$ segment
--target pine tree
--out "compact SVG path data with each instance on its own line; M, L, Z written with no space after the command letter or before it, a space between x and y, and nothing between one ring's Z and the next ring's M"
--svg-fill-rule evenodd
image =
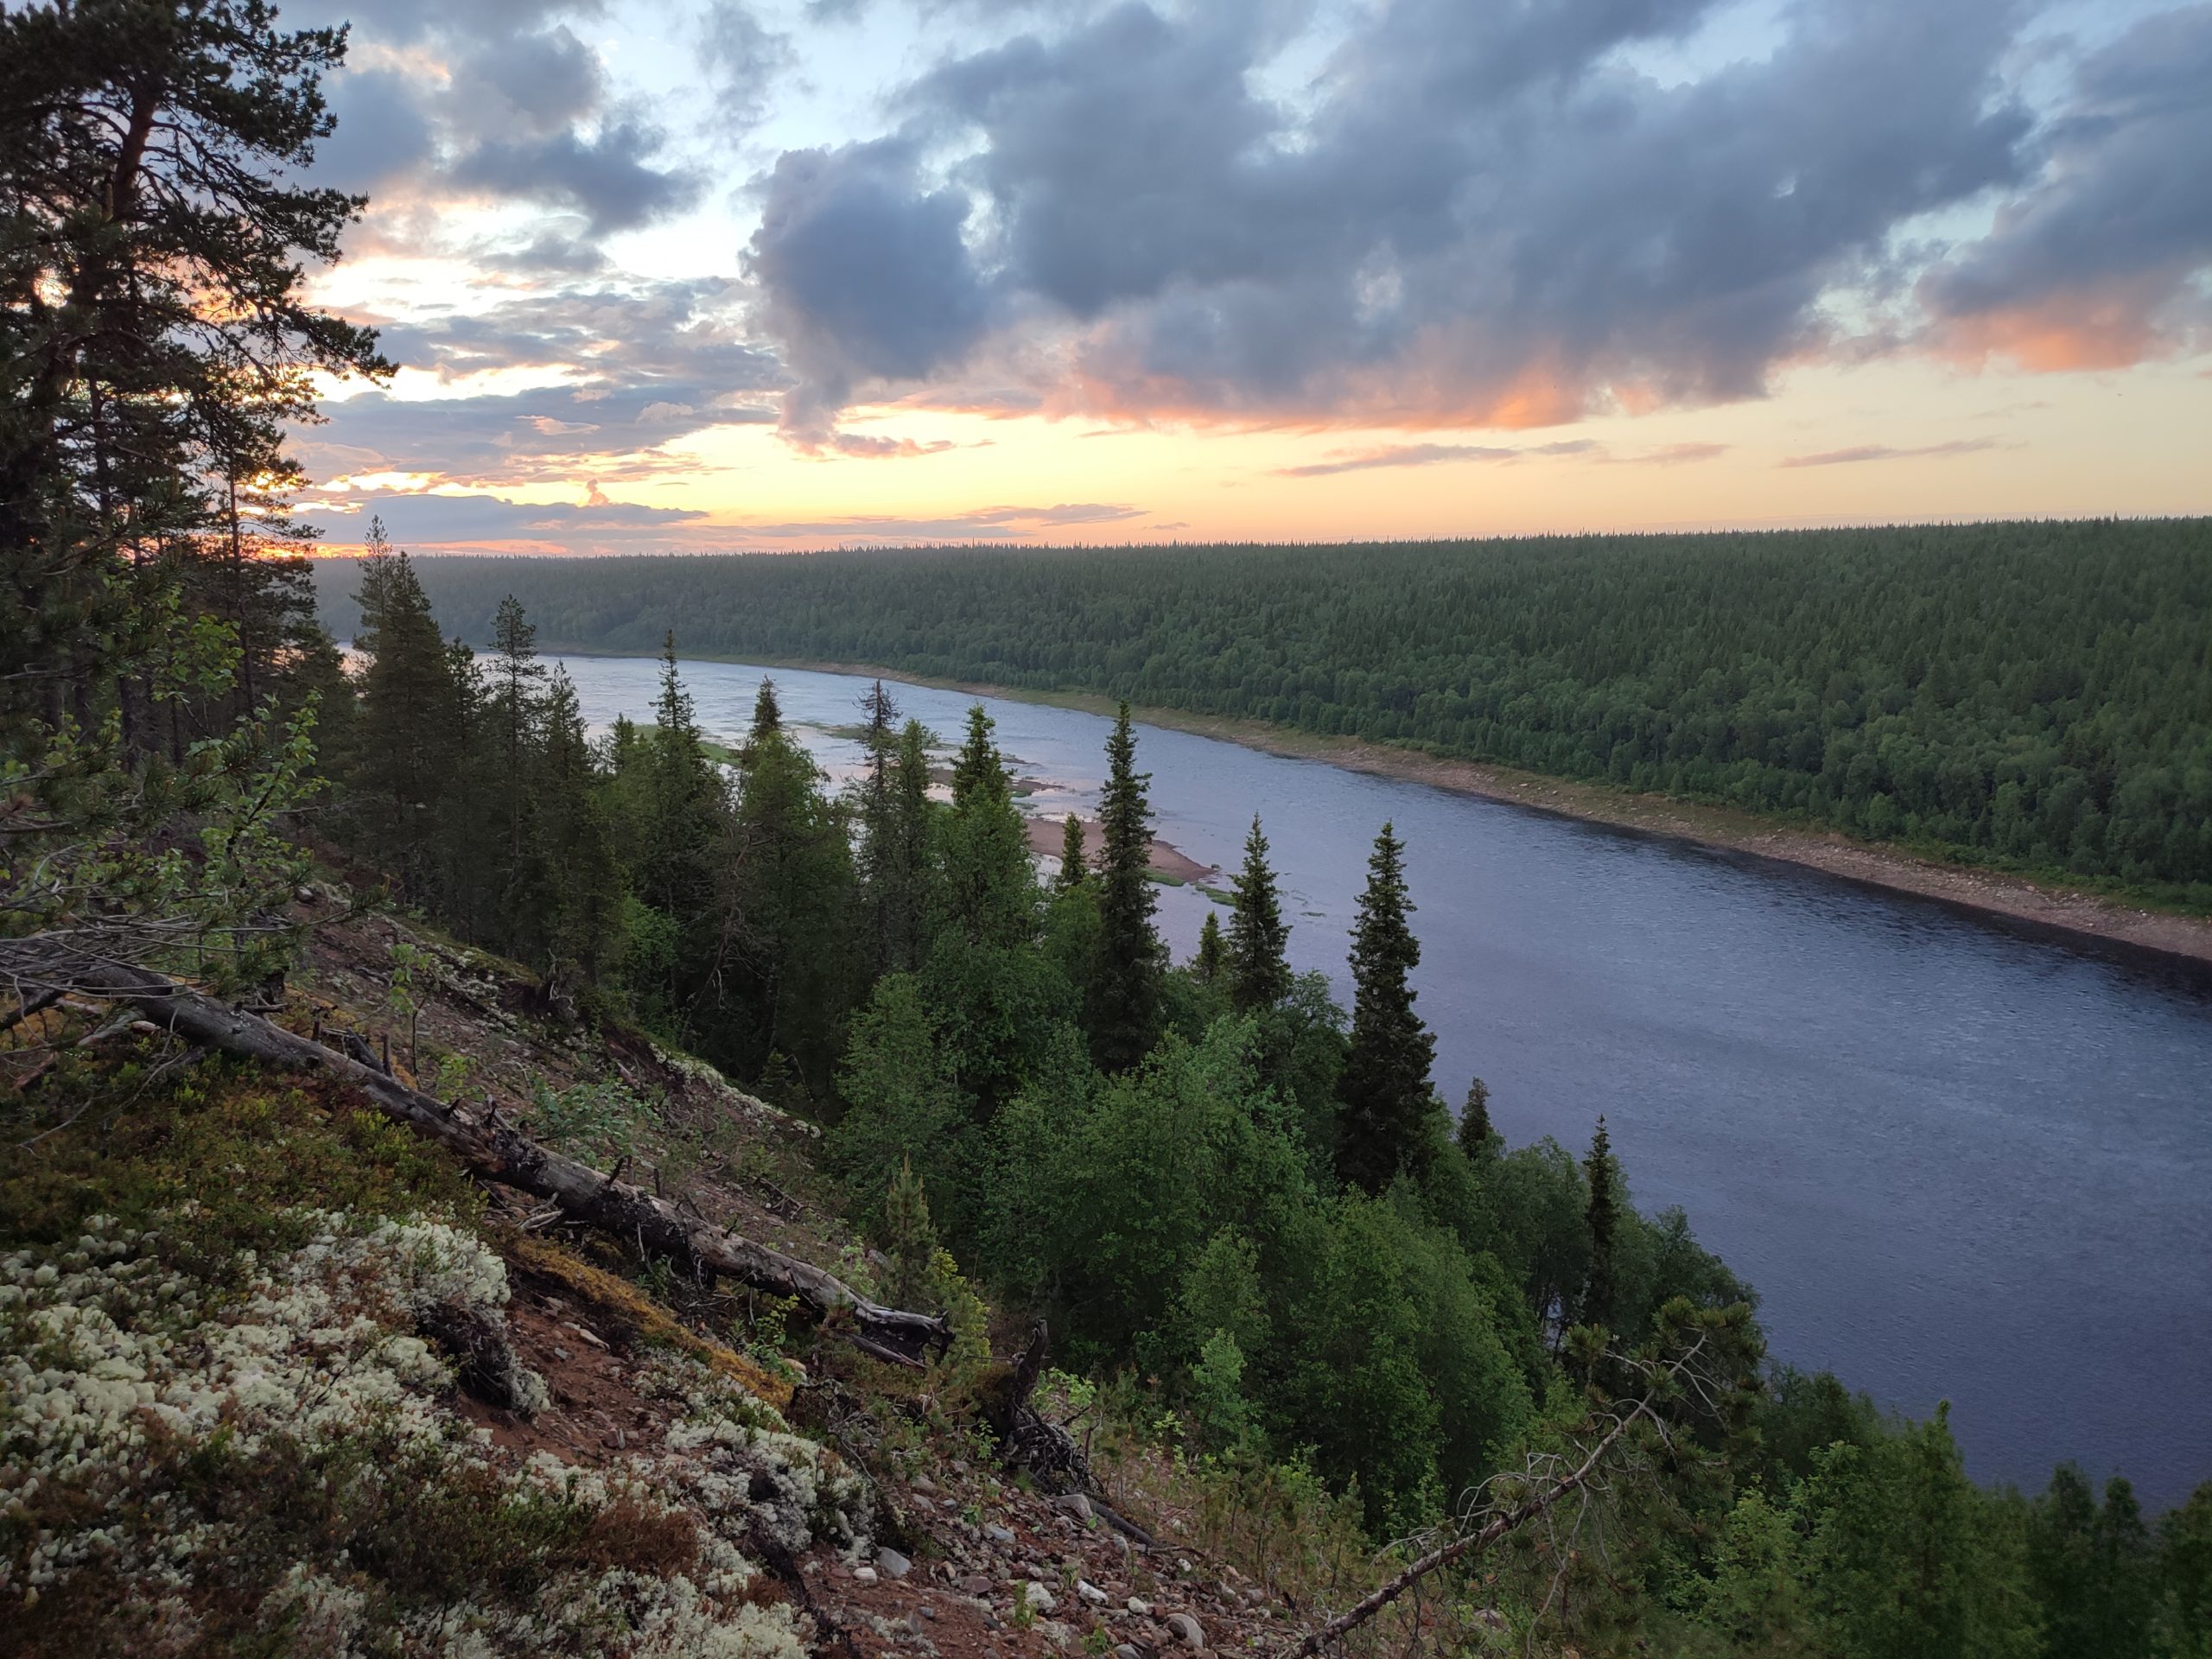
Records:
M1351 963L1356 992L1351 1041L1339 1084L1338 1173L1370 1192L1379 1192L1421 1151L1427 1117L1433 1106L1430 1080L1435 1040L1415 1012L1409 973L1418 964L1421 951L1407 920L1412 911L1402 869L1402 847L1388 823L1376 838L1365 890L1359 902Z
M1584 1217L1589 1248L1587 1273L1579 1309L1579 1323L1611 1329L1617 1318L1614 1249L1618 1223L1617 1171L1611 1155L1605 1120L1601 1114L1584 1165L1588 1194Z
M1239 1014L1272 1007L1289 994L1292 976L1287 958L1287 925L1283 922L1276 880L1268 861L1268 844L1255 814L1245 844L1243 866L1233 882L1235 899L1229 933L1229 969L1231 1004Z
M1224 969L1225 953L1223 936L1217 914L1210 910L1203 923L1197 952L1193 961L1193 972L1201 982L1212 986L1220 979Z
M1088 875L1085 856L1085 831L1079 816L1071 812L1065 819L1060 861L1055 880L1055 891L1065 893L1079 887Z
M1135 1065L1149 1052L1158 1035L1165 951L1153 924L1157 897L1148 877L1152 816L1147 793L1148 776L1135 770L1135 743L1128 704L1122 702L1108 745L1109 772L1101 803L1102 847L1099 857L1100 957L1091 990L1090 1035L1093 1055L1103 1070L1124 1071Z
M1497 1157L1502 1141L1493 1128L1487 1108L1491 1090L1480 1077L1471 1078L1457 1129L1458 1145L1471 1161L1484 1162Z

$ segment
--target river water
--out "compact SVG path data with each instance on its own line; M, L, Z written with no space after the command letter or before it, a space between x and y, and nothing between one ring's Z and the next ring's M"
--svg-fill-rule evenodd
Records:
M1423 958L1414 982L1438 1040L1438 1086L1455 1104L1472 1074L1490 1084L1492 1120L1514 1145L1550 1134L1580 1153L1601 1112L1642 1207L1684 1206L1700 1238L1758 1289L1773 1353L1803 1368L1830 1368L1886 1405L1920 1417L1946 1398L1972 1473L2039 1491L2055 1461L2072 1457L2095 1479L2126 1473L2149 1504L2177 1503L2212 1466L2212 976L2113 957L1943 906L1794 868L1150 728L1139 728L1160 836L1201 862L1234 869L1252 813L1262 815L1287 899L1294 964L1329 972L1347 1001L1347 937L1374 834L1387 818L1404 841ZM1086 713L986 698L1001 747L1043 812L1094 809L1109 722ZM864 679L773 670L785 716L835 776L850 776L860 751L828 729L853 724ZM658 665L647 659L563 658L590 721L650 717ZM682 671L709 734L734 738L747 728L762 670L690 662ZM894 683L900 711L957 741L971 696ZM1160 921L1179 960L1192 950L1210 899L1193 887L1163 891Z

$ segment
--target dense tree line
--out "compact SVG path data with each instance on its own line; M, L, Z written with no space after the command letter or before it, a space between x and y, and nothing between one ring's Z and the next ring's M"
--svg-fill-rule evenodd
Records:
M1253 718L1799 817L1869 837L1948 848L1980 860L2176 889L2202 903L2212 896L2212 523L2175 521L2018 524L1694 536L1610 536L1348 547L1179 547L1105 550L937 550L751 557L425 561L424 582L451 626L485 640L500 595L527 594L549 640L607 652L651 650L664 617L687 618L687 645L705 655L842 662L1032 690L1076 690L1199 713ZM342 632L346 578L333 572L323 589Z

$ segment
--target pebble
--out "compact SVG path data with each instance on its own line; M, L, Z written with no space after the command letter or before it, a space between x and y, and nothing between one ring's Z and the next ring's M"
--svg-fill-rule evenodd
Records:
M1149 1617L1153 1611L1151 1605L1141 1598L1132 1596L1126 1601L1126 1610L1129 1614L1138 1617Z
M1143 1655L1139 1649L1129 1643L1117 1644L1113 1650L1113 1659L1143 1659Z
M978 1574L960 1579L956 1587L965 1594L976 1597L988 1597L994 1588L993 1581L987 1577Z
M1002 1543L1014 1543L1016 1535L1010 1530L1002 1526L995 1524L987 1524L983 1529L984 1535L994 1541Z
M1081 1492L1054 1497L1052 1503L1054 1507L1081 1520L1089 1521L1094 1517L1095 1510L1089 1498Z
M864 1584L873 1584L878 1581L879 1575L875 1568L869 1567L861 1567L854 1569L854 1577L859 1582Z
M1168 1615L1165 1622L1169 1631L1187 1646L1194 1649L1203 1649L1205 1645L1204 1632L1198 1621L1185 1611Z
M912 1570L912 1560L897 1550L880 1546L876 1552L876 1564L885 1576L894 1581L905 1579Z
M1085 1580L1078 1579L1075 1588L1079 1599L1086 1603L1102 1606L1107 1605L1109 1599L1104 1592Z

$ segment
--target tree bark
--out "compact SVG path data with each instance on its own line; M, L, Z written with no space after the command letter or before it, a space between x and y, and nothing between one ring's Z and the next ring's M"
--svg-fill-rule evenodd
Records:
M564 1213L651 1254L663 1255L709 1275L721 1275L779 1296L795 1298L863 1351L892 1363L919 1370L929 1350L948 1348L952 1335L945 1317L887 1308L869 1300L824 1270L684 1213L667 1200L535 1143L492 1109L479 1112L444 1103L359 1062L141 966L86 954L36 937L0 941L0 976L27 1000L48 990L75 991L133 1007L152 1024L220 1052L279 1068L327 1075L355 1087L385 1114L446 1147L474 1174L556 1203Z

